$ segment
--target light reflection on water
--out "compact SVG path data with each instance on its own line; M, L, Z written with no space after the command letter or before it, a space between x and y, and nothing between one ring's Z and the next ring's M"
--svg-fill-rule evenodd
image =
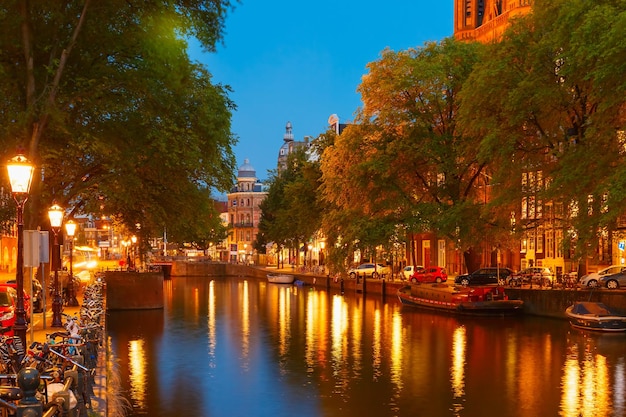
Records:
M381 301L379 297L332 293L313 288L271 284L253 279L215 278L175 278L164 283L165 305L164 310L108 312L108 328L115 356L119 359L125 391L133 405L133 416L169 417L186 415L203 416L254 416L353 417L440 416L610 416L625 415L626 335L591 335L570 329L565 321L529 317L509 318L460 318L403 307L394 300Z

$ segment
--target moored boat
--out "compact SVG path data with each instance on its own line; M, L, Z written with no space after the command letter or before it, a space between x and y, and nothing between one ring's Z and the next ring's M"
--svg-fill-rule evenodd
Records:
M523 300L510 300L502 286L488 286L466 287L452 286L445 284L418 284L404 286L399 289L397 295L402 304L417 307L421 307L450 312L457 314L474 315L506 315L517 314L523 310Z
M290 274L267 274L267 276L268 282L273 283L288 284L292 284L295 280L295 276Z
M581 329L605 332L626 332L626 315L621 314L614 311L601 302L595 302L583 301L581 302L576 302L567 308L565 313L569 320L572 327Z

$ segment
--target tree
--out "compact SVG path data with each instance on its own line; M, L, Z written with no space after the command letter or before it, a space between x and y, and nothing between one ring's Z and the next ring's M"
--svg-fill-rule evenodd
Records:
M468 133L485 136L479 152L494 163L494 176L500 184L498 201L521 205L526 229L537 228L543 202L564 207L561 227L567 231L570 239L578 239L578 254L585 257L588 249L594 249L601 235L612 228L626 201L623 184L626 172L624 165L624 82L613 75L623 68L625 7L622 1L581 2L540 0L535 2L534 13L514 22L499 43L490 46L463 89L460 119ZM565 246L570 243L566 235Z
M307 242L320 229L321 210L317 191L320 185L321 173L319 169L319 162L311 158L311 154L306 147L297 147L288 156L285 168L279 171L272 172L269 182L268 194L260 206L262 213L259 225L259 234L255 243L255 248L270 241L281 247L289 247L297 251L302 243Z
M495 223L482 197L487 172L487 162L477 152L481 136L464 134L457 124L459 105L458 95L479 57L481 45L446 39L439 43L429 43L422 47L399 52L384 50L379 61L368 64L369 71L359 88L365 106L357 112L355 124L347 127L331 147L327 147L322 160L323 196L333 209L350 215L331 213L325 216L327 233L340 230L343 237L374 245L387 243L398 229L397 225L404 224L409 232L431 231L455 241L468 248L487 235L502 234L502 225ZM357 226L351 231L341 225L347 216Z
M76 213L114 216L131 228L139 222L144 234L160 232L166 224L171 237L184 237L186 227L204 216L210 200L209 189L227 190L232 183L235 161L231 146L234 140L230 131L230 118L234 105L228 97L229 87L211 84L211 76L205 67L191 61L187 55L187 37L194 36L211 52L222 36L225 15L232 3L227 0L207 0L147 2L132 1L82 2L11 1L0 6L0 74L3 79L0 106L0 137L9 157L18 143L26 147L29 158L38 166L29 205L31 226L44 223L44 211L53 200ZM219 223L218 216L213 216L214 221L205 231Z

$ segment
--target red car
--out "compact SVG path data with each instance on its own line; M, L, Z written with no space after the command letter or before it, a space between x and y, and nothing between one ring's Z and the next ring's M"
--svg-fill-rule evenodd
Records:
M17 300L17 294L16 290L9 286L5 285L0 285L0 335L12 336L14 333L14 326L16 318ZM27 322L30 322L30 307L25 296L24 304Z
M429 282L439 283L447 281L447 275L445 269L441 267L435 266L430 266L422 269L417 270L412 276L410 281L413 283L431 283Z

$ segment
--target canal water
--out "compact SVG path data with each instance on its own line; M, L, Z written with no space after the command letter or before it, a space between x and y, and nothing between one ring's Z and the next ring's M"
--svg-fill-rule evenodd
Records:
M164 282L165 306L163 310L109 312L107 321L109 338L121 373L122 391L132 405L130 416L170 417L194 416L209 417L298 417L495 416L626 416L626 335L601 335L572 330L566 321L533 317L497 318L463 318L402 306L395 300L382 301L379 296L335 293L311 287L271 284L257 279L176 277Z

